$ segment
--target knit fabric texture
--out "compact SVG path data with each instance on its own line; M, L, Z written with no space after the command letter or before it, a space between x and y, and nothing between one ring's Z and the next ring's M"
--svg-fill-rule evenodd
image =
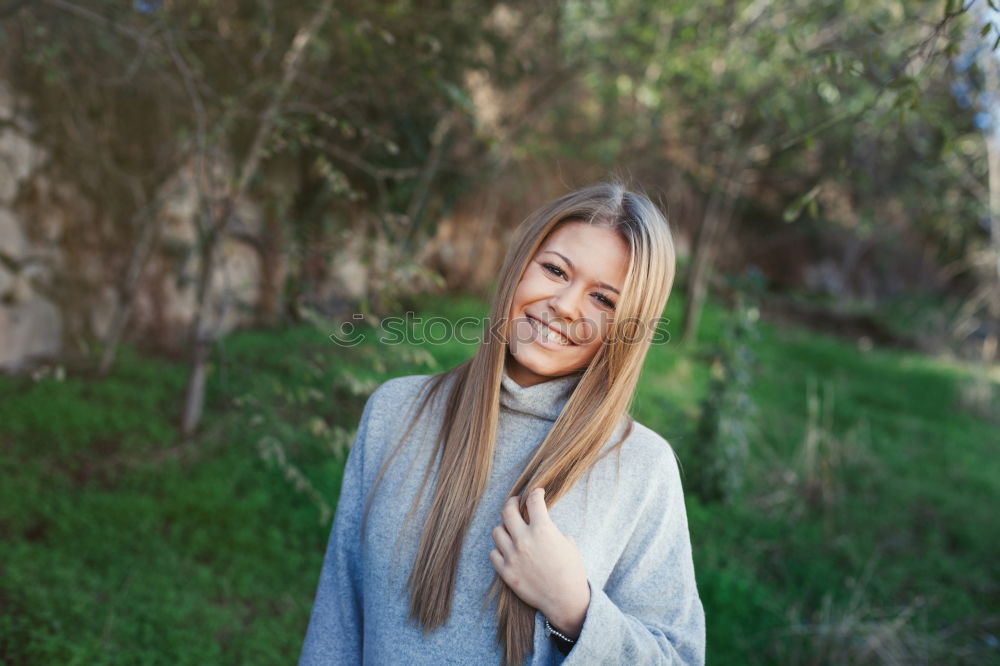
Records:
M495 573L488 554L495 547L490 530L502 522L500 511L509 491L580 381L577 373L524 388L503 373L499 427L491 475L464 539L449 620L426 635L410 616L406 582L431 500L439 461L435 465L414 515L404 529L404 520L422 480L443 415L443 393L430 404L378 486L363 535L361 523L369 491L379 470L402 436L428 375L405 376L385 382L368 398L348 460L299 666L334 664L500 664L503 650L496 641L495 601L484 606ZM680 475L672 448L661 436L637 422L622 447L603 458L548 510L559 531L573 537L584 559L592 598L579 636L568 655L563 655L545 631L545 617L537 611L530 664L704 664L705 655L705 616L696 585ZM605 447L617 441L627 425L625 418Z

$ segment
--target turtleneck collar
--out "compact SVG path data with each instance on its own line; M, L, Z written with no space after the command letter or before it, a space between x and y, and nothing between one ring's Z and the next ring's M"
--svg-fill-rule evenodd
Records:
M510 410L555 422L582 376L581 372L555 378L529 387L523 387L510 377L504 366L500 395L500 404Z

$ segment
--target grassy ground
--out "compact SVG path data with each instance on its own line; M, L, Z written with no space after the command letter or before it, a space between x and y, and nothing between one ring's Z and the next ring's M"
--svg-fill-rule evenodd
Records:
M304 326L285 330L241 333L224 341L211 368L207 418L198 439L182 444L174 431L185 369L169 362L126 353L112 377L96 381L52 373L39 379L0 377L0 650L0 662L11 664L281 664L295 662L304 635L347 449L367 394L387 377L449 368L473 351L462 343L383 346L370 339L351 349L334 346L323 327ZM753 357L742 422L750 445L743 492L728 502L703 502L690 491L687 500L699 585L707 611L710 664L1000 663L1000 525L991 515L1000 494L998 403L974 411L967 398L974 374L968 368L916 355L876 350L797 330L775 330L763 323L748 348ZM711 352L727 331L728 313L711 307L703 318L700 345L684 349L672 343L652 348L635 406L635 416L670 440L692 480L701 405L719 364ZM465 298L418 309L452 318L484 314L481 304ZM667 314L676 317L680 305L674 300Z

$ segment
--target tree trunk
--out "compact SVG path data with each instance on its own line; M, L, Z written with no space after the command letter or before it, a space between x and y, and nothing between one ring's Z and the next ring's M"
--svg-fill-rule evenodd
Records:
M991 320L987 335L983 342L981 357L982 361L982 381L986 411L992 403L992 383L990 379L990 371L997 358L998 346L997 328L1000 324L1000 128L997 124L1000 115L995 108L992 113L994 122L990 132L985 136L987 153L988 175L988 216L994 273L993 297L987 299L987 313ZM997 91L1000 80L1000 64L994 54L989 53L986 57L990 60L984 68L986 82L989 90Z
M132 250L127 270L122 282L118 287L118 301L108 333L105 339L98 370L99 376L106 376L112 368L131 315L134 299L143 270L158 238L156 219L158 207L154 205L140 213L143 217L138 239Z
M706 288L705 284L711 255L714 251L715 230L719 223L718 206L719 191L711 196L697 234L686 285L682 332L680 341L687 344L695 341L698 326Z
M720 180L709 199L696 239L686 285L683 326L680 342L690 344L695 341L706 292L706 286L718 242L733 216L736 202L742 188L743 172L746 162L743 151L738 144L733 150Z
M219 225L212 224L209 230L201 239L201 246L195 310L192 326L191 342L192 346L191 368L185 394L181 430L185 437L192 435L199 425L203 410L204 392L208 354L211 344L211 337L206 325L206 312L211 286L211 279L214 271ZM228 216L228 210L224 210L223 215Z
M181 429L184 436L191 436L198 427L203 411L207 361L212 342L220 331L207 331L205 309L208 305L212 275L214 271L218 244L225 235L236 203L244 195L257 172L279 111L300 69L306 48L318 32L333 10L333 0L325 0L317 9L307 24L298 30L284 56L282 77L272 99L261 115L253 140L238 175L235 187L224 196L218 206L210 206L210 213L206 215L207 229L199 238L201 246L195 313L192 325L192 346L191 369L185 395ZM217 322L222 324L224 312L219 312Z
M416 187L408 205L406 214L409 227L404 243L408 250L412 249L412 244L416 236L423 210L432 181L440 167L447 137L450 132L455 121L454 115L449 113L439 119L431 134L429 152L420 173Z
M1000 122L1000 113L994 108L993 113L994 122L990 132L985 136L988 171L988 204L990 240L994 255L995 276L1000 286ZM1000 64L994 54L990 53L986 56L988 60L984 68L984 72L988 90L996 91L1000 85ZM991 315L997 316L998 312L992 311Z

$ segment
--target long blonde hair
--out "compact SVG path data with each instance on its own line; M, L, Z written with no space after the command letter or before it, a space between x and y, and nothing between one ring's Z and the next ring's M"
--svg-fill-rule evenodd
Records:
M553 505L597 462L599 453L624 417L629 421L624 435L603 456L619 447L632 429L628 412L651 339L670 292L675 274L675 251L666 218L646 196L628 191L621 183L601 183L572 192L534 211L519 225L504 260L483 340L472 358L429 379L415 415L395 450L384 463L370 491L363 526L381 478L429 403L450 378L455 380L444 404L444 415L423 480L405 521L409 522L425 489L436 458L440 460L432 502L407 583L410 594L410 616L422 626L425 634L448 621L464 537L490 476L500 412L499 398L510 327L509 315L515 291L526 268L545 239L563 222L581 221L617 230L629 248L629 268L607 337L585 371L555 422L507 495L521 495L521 512L526 516L525 499L529 490L543 486L547 504ZM487 601L497 597L497 641L502 647L505 666L521 665L532 651L535 609L522 601L496 574ZM498 322L502 336L490 335L490 324Z

